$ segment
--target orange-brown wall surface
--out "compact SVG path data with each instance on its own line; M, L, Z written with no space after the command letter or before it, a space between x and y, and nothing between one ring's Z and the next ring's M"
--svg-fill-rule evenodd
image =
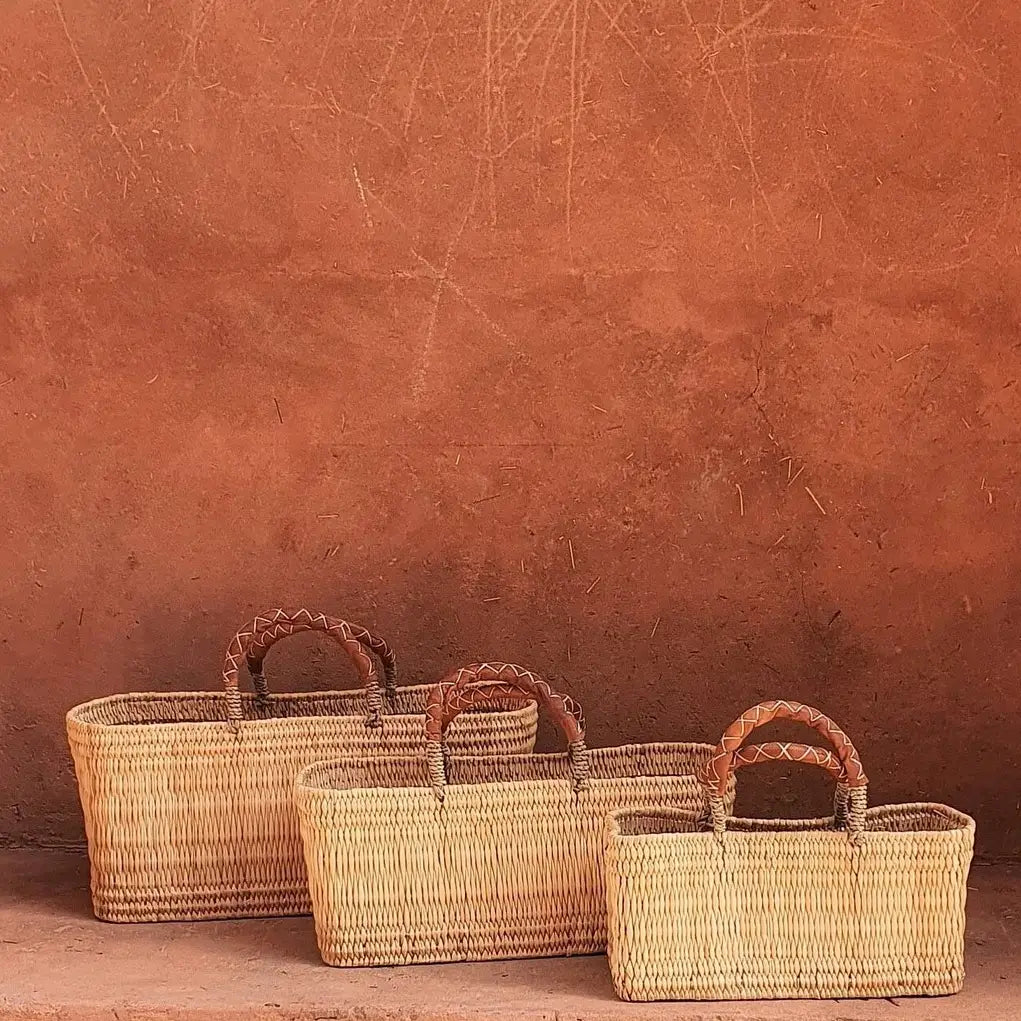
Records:
M984 857L1019 856L1019 475L1021 392L1021 12L1012 0L824 3L807 0L434 0L430 3L315 0L5 0L0 13L0 831L6 843L67 844L83 839L62 721L70 705L117 690L215 688L223 650L237 625L270 605L312 604L375 628L397 645L409 678L430 679L474 657L511 659L556 676L587 708L590 743L712 738L747 705L780 694L820 705L858 741L875 802L941 799L975 814ZM795 813L824 805L825 783L777 766L749 779L741 811ZM278 690L351 682L335 649L296 640L268 661Z

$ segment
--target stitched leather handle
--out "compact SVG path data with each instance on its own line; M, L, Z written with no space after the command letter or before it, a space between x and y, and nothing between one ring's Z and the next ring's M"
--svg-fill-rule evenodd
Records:
M345 649L355 666L367 696L367 725L379 727L382 721L383 699L376 665L365 650L380 645L381 641L370 636L372 643L360 641L355 632L369 636L365 629L342 620L304 609L293 611L275 609L254 619L251 623L237 632L228 647L223 667L222 678L227 697L228 721L235 731L243 720L243 705L239 687L239 672L242 659L249 665L260 700L268 699L268 691L262 671L263 662L268 651L277 642L290 635L306 631L317 631L328 635ZM384 669L389 663L388 680L394 676L395 663L391 653L384 661Z
M451 689L448 685L444 690L437 706L427 701L426 718L426 732L428 741L431 735L439 734L438 740L444 743L449 726L458 715L480 707L510 701L525 703L535 701L535 697L524 692L518 687L505 682L483 682L465 688L456 697L456 704L451 708L448 698Z
M786 761L798 764L808 764L822 768L839 783L846 783L843 765L833 753L826 749L799 743L775 742L766 742L740 748L736 753L733 764L734 770L753 765L778 761Z
M436 685L429 694L426 711L426 738L440 742L448 726L456 716L470 708L489 702L510 698L536 701L548 711L563 732L569 744L585 738L584 716L580 705L568 696L554 691L548 683L532 672L515 664L497 662L472 664L455 671ZM505 690L500 693L496 690L501 684ZM480 692L488 692L488 697L480 697Z
M788 719L806 723L829 740L833 744L843 769L847 788L865 787L868 782L856 750L847 735L828 717L816 708L797 702L773 700L758 704L745 712L726 729L712 757L698 772L698 779L704 786L712 788L718 796L723 796L736 753L746 738L757 728L777 719Z
M567 739L571 770L576 789L580 789L588 782L589 762L585 741L584 717L580 705L568 696L555 691L537 675L515 664L501 663L479 663L465 667L451 674L431 690L426 709L426 746L433 789L442 801L446 781L446 759L443 740L449 726L458 715L472 708L505 700L535 701L551 715Z
M274 633L279 625L287 625L290 634L306 631L328 631L331 622L346 623L352 637L379 658L383 664L385 693L390 697L396 694L397 676L396 653L385 640L372 634L362 626L307 609L287 610L277 608L256 617L253 624L257 633L251 639L246 654L246 663L257 692L262 699L268 696L268 688L263 671L263 664L269 648L286 633L268 640L267 632Z

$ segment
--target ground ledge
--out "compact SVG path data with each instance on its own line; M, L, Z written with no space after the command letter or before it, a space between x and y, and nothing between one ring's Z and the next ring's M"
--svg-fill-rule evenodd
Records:
M765 1002L697 1004L623 1004L614 997L604 957L356 970L331 969L320 963L310 918L148 925L113 925L95 921L89 910L86 861L81 853L0 850L0 1019L39 1019L137 1021L241 1021L571 1021L875 1021L895 1018L899 1021L976 1021L1021 1020L1021 867L975 866L970 881L966 989L960 996L930 1000Z

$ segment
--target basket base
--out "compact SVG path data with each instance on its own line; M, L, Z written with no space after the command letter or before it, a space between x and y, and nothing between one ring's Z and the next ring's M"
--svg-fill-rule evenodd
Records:
M949 996L962 992L964 976L962 971L939 980L883 980L872 978L822 984L815 982L780 984L774 979L748 976L740 983L715 984L711 983L668 985L656 980L644 986L640 980L623 985L614 985L619 999L630 1002L696 1001L700 1002L721 1001L876 999Z
M439 935L432 944L417 940L415 944L402 947L396 945L378 946L379 936L375 934L361 946L348 933L343 944L326 940L319 934L320 952L323 962L332 967L351 968L532 959L558 957L578 957L602 954L605 950L605 932L580 941L574 933L570 938L552 931L541 937L531 932L527 937L519 933L507 932L486 941L467 937L462 941L452 940L447 934Z
M115 923L181 922L310 915L311 907L307 886L290 889L256 890L180 891L161 895L150 889L133 894L119 889L114 895L93 892L92 907L97 920Z

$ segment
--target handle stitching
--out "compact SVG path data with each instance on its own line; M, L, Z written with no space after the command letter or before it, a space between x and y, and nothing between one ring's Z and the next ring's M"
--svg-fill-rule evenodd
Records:
M703 785L714 787L722 795L735 752L754 729L777 718L790 718L807 724L826 736L832 741L844 766L849 787L866 786L868 781L856 749L848 737L833 720L814 707L786 700L773 700L758 704L745 712L726 729L714 755L698 772L698 778Z
M262 675L261 664L267 650L262 639L266 632L279 623L306 624L308 629L329 633L330 623L335 621L347 627L351 638L370 648L383 662L385 686L389 695L394 696L396 688L397 665L395 652L385 640L374 635L360 625L329 616L322 612L301 608L292 612L277 608L256 617L246 657L249 669L253 676ZM253 662L252 650L263 649L263 655L257 663Z
M382 697L378 687L378 674L374 663L353 633L353 627L348 622L303 608L291 614L279 608L256 616L250 625L239 630L229 644L222 672L228 710L228 722L236 731L243 719L243 703L239 687L240 659L245 658L261 701L268 698L268 690L261 670L262 658L254 665L249 657L254 648L263 648L263 656L274 643L284 637L307 630L314 630L327 634L341 645L351 658L367 691L368 705L368 726L381 726ZM373 638L365 629L359 628L368 638ZM379 643L390 649L382 639L375 639Z

